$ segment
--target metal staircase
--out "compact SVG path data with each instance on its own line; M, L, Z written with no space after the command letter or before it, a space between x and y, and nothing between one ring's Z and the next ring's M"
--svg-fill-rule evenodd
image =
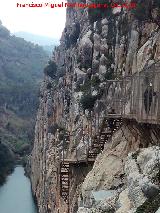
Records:
M69 177L69 163L64 161L62 163L61 161L60 168L60 194L66 204L69 205L69 184L70 186Z
M100 152L103 151L104 147L105 144L117 129L119 129L122 123L122 119L121 117L117 118L114 118L114 114L113 117L107 118L106 117L104 118L98 135L94 136L93 141L92 139L92 144L88 151L88 159L95 159Z
M113 116L108 118L106 117L104 117L104 118L101 125L100 130L97 134L93 136L92 143L88 151L85 162L84 161L84 160L73 159L69 159L65 158L63 154L63 158L60 164L60 176L59 174L60 180L60 195L64 201L67 205L68 206L67 213L69 213L69 204L70 184L70 165L72 164L76 164L92 162L92 164L95 160L98 154L102 152L105 144L117 129L120 128L120 127L122 123L122 119L123 118L119 117L114 118L114 114ZM64 149L66 148L65 146Z

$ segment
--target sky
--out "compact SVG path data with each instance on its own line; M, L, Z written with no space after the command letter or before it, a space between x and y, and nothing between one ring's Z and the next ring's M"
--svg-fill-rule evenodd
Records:
M61 4L61 0L29 0L0 0L0 21L1 19L3 25L8 28L11 32L12 33L20 31L23 31L35 34L42 35L53 38L60 39L65 23L65 8L53 8L49 7L35 8L23 8L17 7L17 3L25 4L30 3L54 3L57 1Z

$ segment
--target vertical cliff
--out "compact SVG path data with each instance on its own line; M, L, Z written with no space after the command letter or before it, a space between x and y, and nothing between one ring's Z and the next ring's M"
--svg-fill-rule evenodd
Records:
M160 5L158 1L137 1L137 6L133 10L114 8L110 7L106 10L96 9L83 9L67 8L66 25L61 38L61 44L55 50L52 59L44 69L45 77L41 88L40 101L35 131L35 141L31 159L31 172L32 188L38 204L39 213L59 212L63 213L82 212L154 212L158 209L159 195L159 164L160 152L158 147L159 143L159 93L160 43L160 15ZM99 141L97 149L95 141ZM61 186L66 183L64 190ZM148 99L144 98L146 93Z

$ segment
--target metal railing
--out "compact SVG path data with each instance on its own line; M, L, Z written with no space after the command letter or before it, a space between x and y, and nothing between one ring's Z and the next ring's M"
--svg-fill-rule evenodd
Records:
M151 71L149 72L143 72L137 73L133 75L129 83L125 86L128 87L128 88L124 94L124 97L126 97L126 99L123 104L123 108L122 117L130 119L136 119L139 123L143 123L160 124L160 75L160 71Z
M111 80L107 82L106 90L102 101L105 105L105 115L109 117L112 114L114 118L116 115L120 115L124 118L137 120L137 122L142 123L160 124L160 69L156 68L149 71L144 71L136 73L131 76L127 76L120 80Z
M82 120L82 125L80 135L77 137L82 141L72 150L73 158L78 160L87 159L87 155L88 151L92 145L95 136L99 136L102 127L105 120L111 118L116 119L121 118L130 119L134 119L138 121L136 122L143 123L160 124L160 70L155 69L148 71L144 71L136 73L131 76L126 76L119 80L110 80L107 82L105 91L102 100L98 100L93 110L90 114L90 118L88 118L88 123L85 127ZM62 154L61 159L66 159L68 154L68 150L63 148ZM88 139L84 138L88 136ZM63 143L63 147L66 142ZM88 142L86 145L86 140Z

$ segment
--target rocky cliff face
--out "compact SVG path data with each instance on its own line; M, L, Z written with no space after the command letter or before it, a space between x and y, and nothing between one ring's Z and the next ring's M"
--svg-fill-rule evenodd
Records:
M98 9L67 9L67 17L66 26L62 35L60 46L55 49L52 60L45 69L45 78L41 88L40 103L35 131L35 141L31 159L31 172L32 188L39 207L39 213L60 212L137 212L155 212L159 206L159 165L160 151L158 147L159 143L159 104L158 88L159 82L158 75L160 55L160 45L159 15L160 5L155 1L137 1L137 7L133 10L111 8L104 12ZM104 121L110 113L122 117L121 126L107 139L103 152L98 155L94 164L90 161L86 161L89 150L96 135L100 134ZM61 165L66 159L70 159L69 188L69 199L64 200L61 195ZM141 87L144 88L148 84L156 94L157 99L152 97L151 103L145 107L147 102L143 101ZM133 86L139 81L123 81L119 79L129 79L133 76L142 74L144 81L138 89L133 90ZM148 77L147 73L155 74ZM128 93L130 98L126 100ZM141 94L140 98L137 94Z
M81 187L81 200L79 199L83 205L79 206L79 212L115 212L119 213L128 212L156 212L159 206L159 163L160 151L158 146L154 146L147 148L140 148L142 142L146 144L146 137L142 133L141 127L134 124L131 127L129 123L127 126L124 126L115 133L109 143L105 147L104 151L98 156L92 170L85 179ZM151 133L154 129L150 129Z

